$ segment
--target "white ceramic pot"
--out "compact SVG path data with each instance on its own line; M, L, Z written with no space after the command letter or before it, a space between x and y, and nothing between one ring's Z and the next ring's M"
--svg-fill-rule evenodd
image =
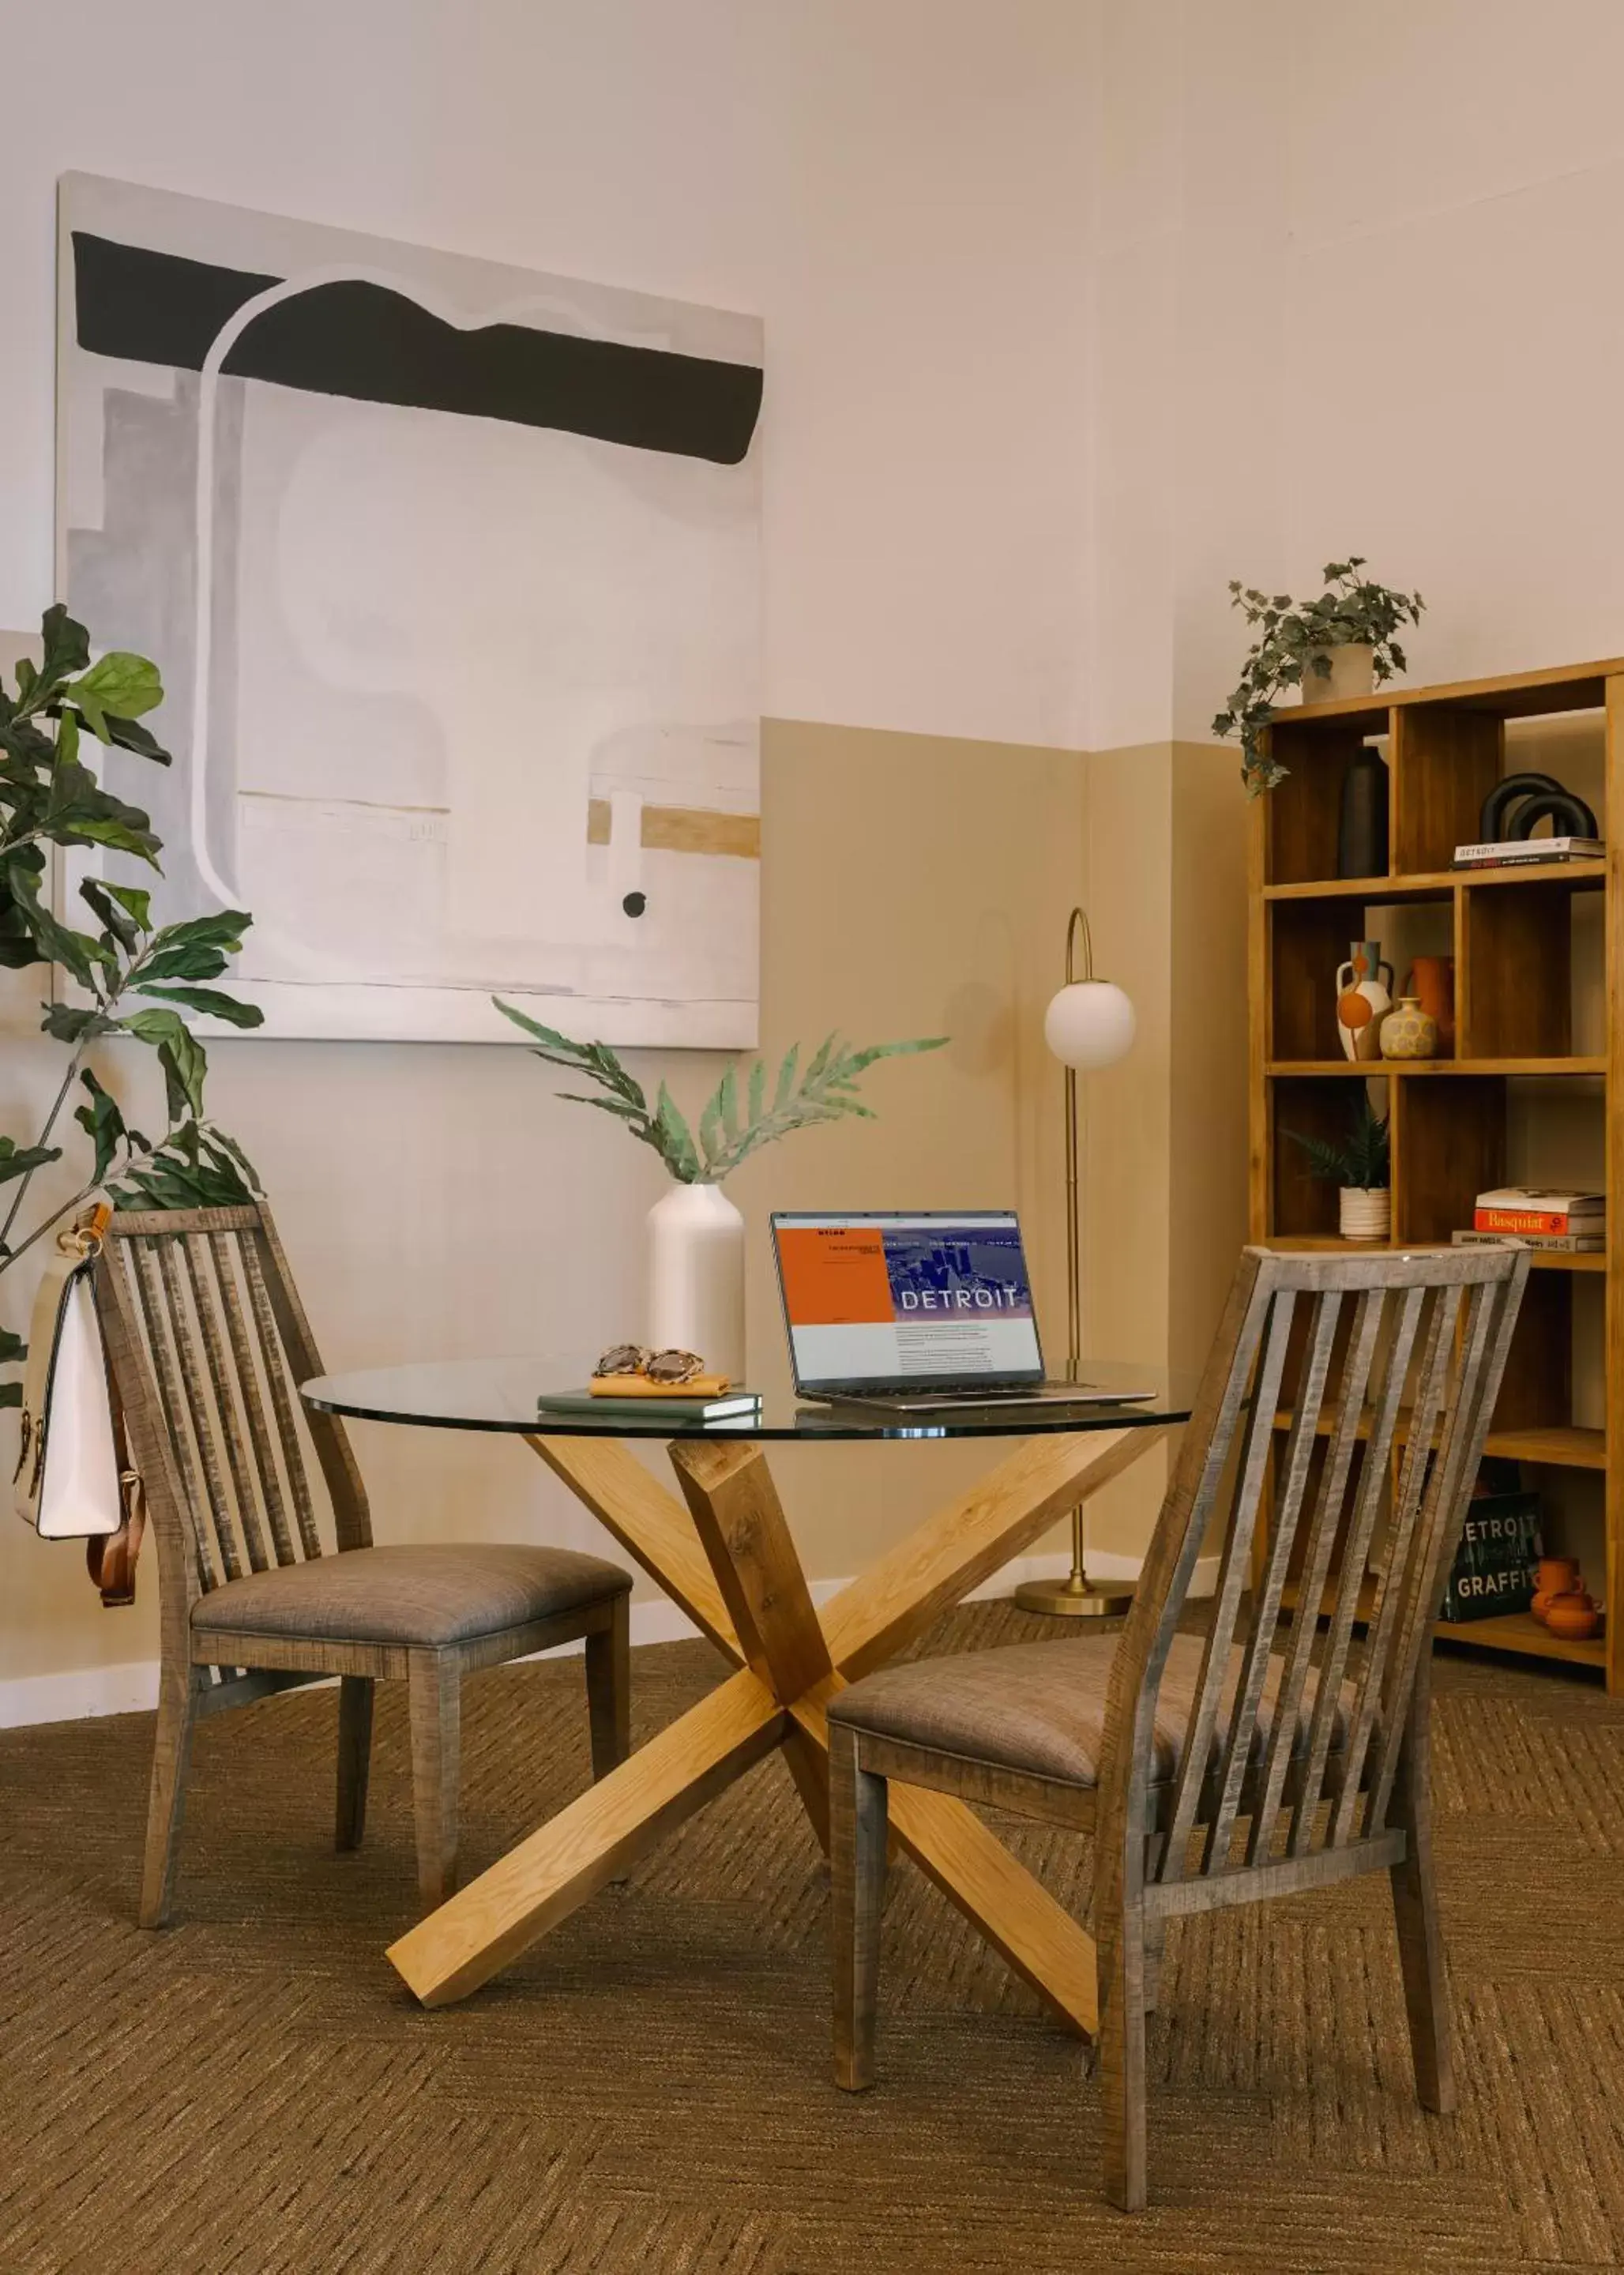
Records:
M1385 1242L1389 1238L1391 1221L1391 1195L1388 1188L1371 1189L1341 1188L1340 1191L1340 1232L1344 1240Z
M1311 666L1305 670L1302 684L1302 699L1304 705L1370 696L1374 691L1374 652L1370 644L1340 644L1318 652L1330 663L1329 676L1320 674Z
M700 1355L708 1369L740 1382L745 1368L744 1304L745 1229L744 1218L717 1183L675 1183L647 1214L648 1289L647 1341L655 1349L677 1347Z

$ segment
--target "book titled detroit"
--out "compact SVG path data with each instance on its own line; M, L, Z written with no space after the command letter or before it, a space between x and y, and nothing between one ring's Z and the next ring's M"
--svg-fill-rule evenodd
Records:
M1031 1318L1033 1306L1017 1229L1011 1228L886 1229L884 1249L894 1309L898 1318L935 1314Z

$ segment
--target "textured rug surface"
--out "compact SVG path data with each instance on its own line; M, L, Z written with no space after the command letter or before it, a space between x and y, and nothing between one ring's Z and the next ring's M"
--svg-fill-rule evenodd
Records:
M472 2000L432 2014L418 2009L381 1955L415 1914L404 1686L380 1686L367 1845L352 1857L330 1850L336 1693L293 1693L205 1725L196 1751L174 1930L151 1938L133 1926L152 1723L143 1716L0 1733L0 2275L821 2275L821 2271L1244 2270L1275 2275L1624 2264L1624 1712L1586 1684L1446 1656L1437 1665L1435 1771L1442 1897L1455 1992L1461 2111L1431 2119L1414 2102L1386 1879L1174 1924L1151 2048L1151 2211L1125 2221L1099 2196L1098 2097L1070 2042L907 1863L896 1867L886 1919L878 2089L848 2099L830 2085L825 1871L782 1763L767 1762ZM477 1871L587 1781L578 1659L482 1675L466 1690L464 1871ZM639 1741L714 1684L720 1662L697 1643L634 1654ZM1027 1828L1015 1844L1064 1902L1084 1906L1091 1866L1086 1841ZM971 1648L1054 1630L991 1605L955 1614L931 1647Z

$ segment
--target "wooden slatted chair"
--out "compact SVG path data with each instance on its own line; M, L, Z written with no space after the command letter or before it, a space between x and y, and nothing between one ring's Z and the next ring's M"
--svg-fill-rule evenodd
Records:
M438 1906L456 1887L461 1677L540 1649L584 1637L593 1775L603 1776L629 1751L629 1573L608 1561L563 1549L491 1544L374 1546L366 1489L342 1423L303 1408L296 1385L325 1371L268 1210L241 1207L114 1215L97 1268L97 1296L112 1369L159 1553L162 1644L160 1697L140 1921L161 1927L170 1912L192 1733L199 1718L323 1677L340 1677L336 1848L358 1847L365 1824L374 1681L404 1677L408 1686L419 1892L425 1907ZM335 1553L326 1553L307 1445L326 1485Z
M1019 1645L882 1669L841 1693L829 1705L836 2082L851 2090L872 2084L879 1925L886 1866L887 1782L891 1777L1093 1833L1106 2188L1122 2210L1143 2209L1146 2195L1144 2019L1159 1936L1169 1916L1312 1888L1377 1869L1389 1871L1417 2096L1433 2112L1454 2106L1450 2022L1432 1867L1429 1770L1430 1630L1466 1510L1529 1270L1527 1255L1502 1250L1431 1251L1356 1258L1280 1254L1245 1251L1126 1624L1120 1636ZM1206 1636L1179 1632L1201 1545L1220 1516L1225 1528L1219 1583ZM1288 1354L1296 1375L1265 1532L1259 1530ZM1328 1627L1281 1613L1288 1576L1302 1602L1326 1606ZM1355 1633L1366 1560L1379 1576L1362 1636Z

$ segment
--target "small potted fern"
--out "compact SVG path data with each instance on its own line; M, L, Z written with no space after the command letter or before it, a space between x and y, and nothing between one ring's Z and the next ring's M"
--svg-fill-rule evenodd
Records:
M737 1382L744 1371L744 1221L722 1189L722 1181L759 1148L803 1129L849 1116L876 1117L856 1096L858 1079L876 1061L940 1049L945 1036L852 1047L831 1034L803 1067L798 1044L789 1049L770 1084L767 1062L758 1058L744 1074L730 1066L691 1127L662 1081L653 1104L614 1050L601 1042L578 1043L495 997L495 1008L533 1039L534 1055L592 1085L592 1094L563 1092L563 1099L608 1113L657 1153L672 1179L671 1188L649 1213L649 1341L656 1346L684 1349L705 1359L708 1369Z
M1345 1139L1341 1144L1293 1131L1284 1133L1304 1153L1311 1177L1339 1185L1339 1229L1343 1239L1377 1243L1388 1240L1391 1228L1390 1154L1388 1119L1375 1113L1367 1092L1362 1091Z

